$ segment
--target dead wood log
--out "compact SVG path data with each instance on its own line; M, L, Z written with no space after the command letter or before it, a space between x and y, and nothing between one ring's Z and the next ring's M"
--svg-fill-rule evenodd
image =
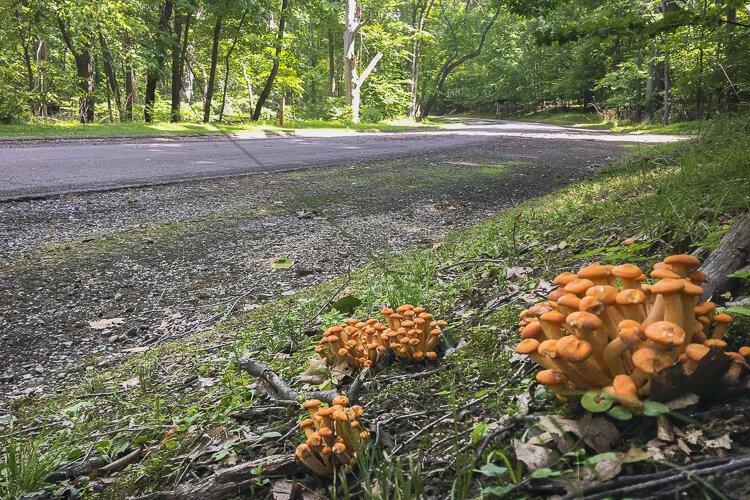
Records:
M292 454L273 455L219 470L214 474L200 480L198 484L188 483L181 484L174 490L157 492L138 497L130 497L135 500L218 500L240 496L247 492L257 483L259 471L264 478L289 476L304 472L304 466L295 462Z
M726 276L750 264L750 213L745 213L733 224L722 238L717 248L713 251L700 268L711 280L703 285L704 291L703 299L708 301L711 297L730 289L732 279Z
M297 391L294 389L276 373L264 364L256 360L246 358L238 361L237 366L254 376L258 377L268 388L267 393L279 402L287 401L298 404L301 399L317 399L332 404L333 398L343 393L342 391L335 390L321 391ZM346 396L352 401L356 400L363 387L366 378L369 372L369 368L363 368L351 385L348 391L345 392Z
M583 498L587 500L595 500L609 498L636 497L638 493L655 492L664 493L667 486L678 484L691 483L693 478L719 475L741 470L750 469L750 457L744 456L736 456L723 459L705 461L685 466L681 468L649 474L634 476L624 476L592 486L581 491L571 492L562 498L565 500L572 500L576 498Z

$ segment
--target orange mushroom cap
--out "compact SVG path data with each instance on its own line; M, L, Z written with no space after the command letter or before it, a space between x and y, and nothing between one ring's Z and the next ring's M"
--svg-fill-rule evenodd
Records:
M662 346L667 346L671 348L675 346L680 346L684 343L686 336L685 331L678 325L674 323L666 321L659 321L651 324L645 329L645 333L648 338L655 343Z

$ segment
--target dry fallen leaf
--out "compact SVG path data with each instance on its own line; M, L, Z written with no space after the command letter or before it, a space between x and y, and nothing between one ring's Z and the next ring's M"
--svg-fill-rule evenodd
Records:
M577 421L548 416L544 416L539 419L538 425L558 438L554 439L558 443L565 443L563 433L570 432L581 438L584 442L598 453L603 453L607 451L611 448L612 443L618 439L620 434L616 427L610 422L604 418L600 417L594 417L588 412L584 417ZM566 452L562 448L560 451Z
M657 438L662 441L669 442L674 441L675 438L672 424L669 420L665 415L659 415L657 418Z
M136 387L141 384L140 383L139 377L134 377L124 381L121 383L121 387L126 390L130 388Z
M124 318L117 318L105 319L94 321L89 321L89 325L91 329L98 330L103 330L115 327L121 325L125 322Z
M705 440L705 448L717 449L721 448L726 449L731 449L731 440L728 433L714 440Z
M514 438L513 443L515 454L518 460L522 462L527 466L528 470L532 472L538 469L548 467L557 460L558 454L548 448L529 443L524 443Z
M309 368L298 377L300 382L310 384L317 385L323 383L327 378L327 374L324 368L326 364L325 360L321 358L311 358L309 362Z

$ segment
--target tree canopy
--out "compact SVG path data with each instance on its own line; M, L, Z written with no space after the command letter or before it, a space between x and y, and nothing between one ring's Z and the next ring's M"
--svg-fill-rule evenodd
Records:
M171 120L274 120L282 96L294 118L345 119L352 118L351 76L360 118L365 121L482 109L509 112L552 106L574 106L635 120L668 121L704 117L720 112L736 111L747 96L750 73L750 12L745 2L696 0L545 0L526 2L511 0L139 0L125 2L114 0L9 0L0 4L3 27L0 37L0 121L8 122L52 117L84 121ZM347 30L347 4L359 25Z

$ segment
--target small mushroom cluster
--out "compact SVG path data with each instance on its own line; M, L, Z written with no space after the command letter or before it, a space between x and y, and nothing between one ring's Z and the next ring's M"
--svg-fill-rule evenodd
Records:
M306 401L302 406L310 413L310 418L303 420L299 426L306 432L306 442L298 446L295 451L295 460L304 464L317 475L324 477L332 476L336 468L351 469L355 462L356 454L369 439L369 431L361 425L358 419L363 413L362 407L358 405L349 407L349 399L344 395L333 398L333 406L326 407L322 405L321 401L315 399Z
M448 323L442 320L436 320L423 307L415 307L409 303L398 307L395 311L389 308L382 309L381 313L385 318L389 328L385 333L389 340L389 346L398 357L417 362L426 359L434 361L437 357L436 348L443 336L442 330Z
M331 327L325 331L321 340L315 350L322 358L326 359L328 364L336 365L343 361L358 369L376 364L382 354L389 348L389 338L386 331L387 327L373 318L369 319L365 322L360 322L354 318L349 318L347 323Z
M388 349L392 349L398 357L416 362L424 360L435 360L437 356L436 348L443 336L442 329L447 326L447 322L435 319L421 307L405 304L395 310L388 308L380 310L386 321L387 326L372 318L362 323L354 318L348 319L346 323L327 329L315 350L330 365L336 365L343 361L358 369L376 364L380 358Z
M685 254L670 256L654 266L649 284L641 268L631 264L616 266L594 264L584 267L577 273L566 272L556 277L553 283L559 287L549 294L547 301L538 303L521 313L520 330L523 339L517 347L517 353L529 356L544 369L537 374L537 381L551 388L560 397L580 396L583 391L602 391L610 394L625 406L635 408L641 406L641 398L649 396L651 376L679 362L684 373L689 376L713 346L726 348L723 337L732 318L726 314L713 314L717 305L712 302L698 302L703 292L701 284L708 280L697 268L701 262L696 258ZM727 383L735 383L746 366L744 355L750 355L750 348L744 347L737 353L726 353L735 361L724 378Z

